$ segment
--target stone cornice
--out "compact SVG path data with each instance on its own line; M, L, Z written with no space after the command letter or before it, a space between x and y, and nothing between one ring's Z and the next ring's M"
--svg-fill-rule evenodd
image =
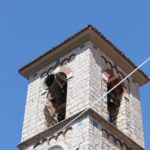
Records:
M108 130L111 134L115 136L122 141L128 145L128 147L132 148L133 149L140 150L144 150L144 148L139 145L130 138L127 136L122 132L118 129L112 124L107 121L103 118L96 112L94 110L90 109L89 111L89 115L91 116L96 120L102 125L102 129L104 129Z
M104 35L95 28L92 26L90 25L75 34L60 44L53 48L48 51L36 59L29 63L23 67L19 69L19 73L25 77L28 78L34 73L35 73L41 69L42 68L63 56L74 49L79 46L83 43L87 41L92 41L96 47L98 47L108 56L121 68L128 74L137 67L133 64L131 60L130 60L113 44L107 39L104 36ZM137 70L133 76L134 80L137 81L139 85L142 85L146 83L150 80L146 74L142 71L141 70Z
M102 128L108 130L111 134L120 139L129 147L132 149L140 150L144 150L144 148L143 148L135 142L130 138L123 133L110 123L103 118L96 112L92 109L90 107L90 109L82 114L76 121L87 116L89 116L96 120L102 125ZM60 129L66 125L73 119L82 112L79 113L70 117L55 125L51 127L50 127L42 132L41 132L34 136L26 140L21 142L21 143L16 146L21 150L28 147L36 144L37 143L41 144L40 143L39 141L41 141L45 142L46 140L50 140L52 138L51 135L55 135L55 131L56 132ZM64 132L62 131L59 133L56 134L60 134ZM72 123L73 124L75 121Z
M55 132L56 132L63 127L78 115L81 113L81 112L68 118L60 122L55 125L50 127L43 131L30 138L26 140L21 142L21 143L16 146L21 150L34 144L38 143L40 140L45 139L45 137L52 137L50 136L55 134Z

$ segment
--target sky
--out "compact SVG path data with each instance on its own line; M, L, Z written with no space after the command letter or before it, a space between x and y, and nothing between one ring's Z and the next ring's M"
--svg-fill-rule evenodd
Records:
M49 49L81 29L90 24L94 26L119 48L137 65L143 62L146 58L150 57L150 0L128 0L124 1L116 0L53 0L12 0L0 0L0 66L1 70L0 79L0 93L1 97L0 110L0 149L9 150L16 150L16 144L20 143L22 129L27 87L28 81L18 74L18 68L29 62L45 52ZM150 83L142 86L140 90L142 110L146 150L150 150ZM142 67L142 70L150 76L150 61Z

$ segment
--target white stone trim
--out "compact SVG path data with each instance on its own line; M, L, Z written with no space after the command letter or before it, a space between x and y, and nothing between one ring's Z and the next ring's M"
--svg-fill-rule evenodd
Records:
M124 92L123 95L123 96L129 100L129 94Z
M60 73L58 72L62 72L66 74L68 80L69 79L72 77L73 77L73 75L72 71L69 67L65 66L60 67L62 66L58 67L52 72L55 74Z
M104 72L102 75L102 77L107 83L109 79L105 74Z

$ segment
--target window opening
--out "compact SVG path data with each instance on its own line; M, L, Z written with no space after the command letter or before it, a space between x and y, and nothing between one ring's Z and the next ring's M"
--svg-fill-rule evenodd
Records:
M45 107L44 112L47 124L47 126L49 126L54 125L54 124L59 122L65 119L66 111L66 106L67 88L67 78L65 73L60 72L56 74L52 74L47 77L44 81L45 86L46 86L48 91L47 100L47 105Z
M107 95L107 99L108 113L108 117L109 123L110 121L113 125L117 126L117 120L119 109L122 96L123 91L123 87L124 86L120 85L113 90ZM113 81L108 82L107 87L108 91L112 89L116 84L120 82L120 79L116 78L118 79L114 79Z

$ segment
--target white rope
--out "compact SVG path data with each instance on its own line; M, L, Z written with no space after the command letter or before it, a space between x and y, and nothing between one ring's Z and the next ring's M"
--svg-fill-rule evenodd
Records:
M106 93L98 100L93 103L92 105L87 108L77 116L64 126L53 134L52 136L51 134L51 137L55 134L59 133L61 131L67 127L82 115L91 108L97 103L102 100L106 95L107 97L107 93L108 94L112 91L118 86L122 83L134 73L146 63L150 60L150 58L148 58L143 62L136 68L124 78L111 89Z

